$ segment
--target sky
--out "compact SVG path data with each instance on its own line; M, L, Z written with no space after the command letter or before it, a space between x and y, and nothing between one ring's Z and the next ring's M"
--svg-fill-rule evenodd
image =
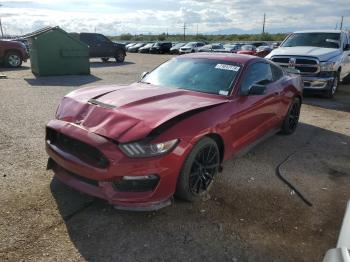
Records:
M10 34L25 34L46 26L59 26L68 32L97 32L109 35L118 35L123 33L140 34L158 34L163 32L176 33L181 33L183 24L186 23L188 34L200 33L261 33L263 16L266 12L266 31L271 33L282 32L288 32L305 29L333 29L340 24L341 16L344 16L344 29L350 29L350 0L270 0L175 0L159 0L155 1L137 0L103 0L99 1L83 0L0 0L0 15L5 33Z

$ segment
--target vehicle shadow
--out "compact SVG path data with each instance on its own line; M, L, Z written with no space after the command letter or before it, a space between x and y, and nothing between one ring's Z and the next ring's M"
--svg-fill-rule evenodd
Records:
M28 70L31 68L28 66L23 66L16 68L12 68L0 66L0 73L3 72L17 71L21 71Z
M80 86L95 82L100 80L102 79L93 75L65 75L63 76L47 76L31 78L24 78L25 81L30 85L34 87L41 86Z
M117 63L113 61L104 62L100 61L102 62L95 61L91 61L90 63L90 67L92 68L96 68L111 67L116 67L128 65L135 64L134 62L126 61L121 63Z
M262 143L240 158L229 160L225 163L223 172L217 179L212 190L210 198L203 202L189 203L176 199L173 205L156 212L128 212L115 210L105 202L74 191L55 179L50 183L51 191L64 222L71 240L84 259L90 261L276 261L320 261L326 250L334 245L339 230L345 203L349 197L350 167L348 160L350 153L350 136L307 124L300 124L296 133L291 136L273 136ZM302 190L314 205L311 209L298 198L290 190L276 175L276 167L294 152L298 152L282 169L283 174Z
M325 98L319 95L314 95L310 94L304 95L304 99L303 103L309 105L315 106L327 109L329 109L346 112L350 112L350 85L340 85L338 90L334 98L331 99Z

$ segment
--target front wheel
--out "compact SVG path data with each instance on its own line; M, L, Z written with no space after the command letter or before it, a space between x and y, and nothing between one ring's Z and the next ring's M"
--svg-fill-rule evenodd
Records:
M118 52L115 58L116 60L116 62L120 63L124 62L125 58L125 54L122 52Z
M109 59L108 57L105 57L101 58L102 62L106 63L107 61L108 63Z
M192 202L201 199L204 195L208 193L210 188L219 169L220 161L220 153L216 142L212 139L208 137L204 137L195 145L185 161L179 177L175 195L185 200Z
M283 122L281 130L281 134L289 135L293 133L294 133L299 122L300 111L301 107L301 102L299 98L294 98L294 99Z
M22 59L20 55L16 52L8 52L5 57L4 61L6 66L13 68L17 68L21 66L22 64Z
M325 96L327 98L333 98L337 90L339 83L339 73L337 73L339 72L335 73L333 82L332 83L329 89L326 91Z

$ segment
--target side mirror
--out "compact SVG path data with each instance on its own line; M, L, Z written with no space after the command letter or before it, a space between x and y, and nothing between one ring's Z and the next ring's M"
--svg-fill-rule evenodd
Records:
M250 86L248 90L248 95L263 95L265 93L266 89L266 85L256 84L254 84Z
M350 44L347 44L345 45L343 50L345 51L349 51L350 49Z
M149 75L149 72L143 72L141 75L141 79L140 77L141 81L148 73Z

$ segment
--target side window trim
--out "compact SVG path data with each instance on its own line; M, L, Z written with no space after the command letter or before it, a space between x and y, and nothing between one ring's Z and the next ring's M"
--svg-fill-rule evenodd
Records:
M249 65L246 70L243 76L243 78L239 87L238 93L241 94L245 94L245 91L248 91L246 90L242 90L242 86L244 85L244 81L245 81L247 76L248 76L249 71L254 65L259 64L264 64L268 66L270 70L271 74L271 82L265 85L268 85L276 81L273 80L273 75L270 63L263 61L258 61ZM255 83L259 83L257 82L253 82L251 85Z

